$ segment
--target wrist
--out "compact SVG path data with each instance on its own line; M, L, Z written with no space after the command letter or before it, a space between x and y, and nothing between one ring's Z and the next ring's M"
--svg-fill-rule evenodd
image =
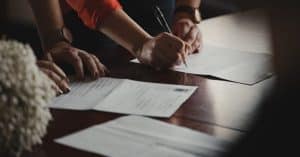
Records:
M59 52L62 52L58 50L64 48L69 48L73 46L69 43L64 41L59 41L55 43L53 45L47 49L44 50L44 55L50 55L50 56Z
M174 15L173 22L174 23L181 21L184 21L182 20L187 21L188 21L194 24L194 22L188 13L187 13L181 12L183 13L178 13Z
M145 44L149 41L153 39L153 37L149 35L147 36L146 36L137 42L134 46L132 51L134 56L137 58L140 58L142 51L143 53L143 48Z
M57 45L60 44L71 44L73 40L72 34L71 33L67 28L63 26L62 28L61 28L50 30L45 33L41 35L41 39L42 47L45 53L46 52L48 51Z
M199 24L201 21L202 20L200 12L198 8L196 8L188 6L183 5L181 6L177 6L174 12L174 22L175 22L182 19L189 19L195 24Z

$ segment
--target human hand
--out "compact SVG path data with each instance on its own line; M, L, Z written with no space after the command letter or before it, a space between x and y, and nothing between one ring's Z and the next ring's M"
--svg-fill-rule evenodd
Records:
M55 44L55 46L48 51L48 54L51 54L51 58L54 62L59 63L66 63L72 65L76 73L76 77L81 80L84 79L84 78L87 73L86 71L85 73L85 69L87 69L89 74L95 79L104 76L107 71L107 69L100 61L96 56L85 51L80 49L75 48L68 43L64 42L60 42Z
M187 18L179 18L181 19L177 19L173 24L172 30L174 34L186 42L191 46L191 48L188 52L188 54L191 54L197 52L201 49L203 43L202 42L202 36L201 32L199 28L191 19Z
M37 65L41 71L45 73L50 79L52 79L55 84L53 84L53 88L56 92L56 93L60 95L61 94L66 93L70 91L69 82L69 81L66 75L54 62L42 60L38 60L37 63Z
M187 54L189 48L190 49L189 45L185 42L179 38L169 33L162 33L157 36L152 38L151 38L145 42L137 52L137 57L140 62L154 67L157 69L164 69L172 67L176 65L180 65L183 60L183 56L184 58Z

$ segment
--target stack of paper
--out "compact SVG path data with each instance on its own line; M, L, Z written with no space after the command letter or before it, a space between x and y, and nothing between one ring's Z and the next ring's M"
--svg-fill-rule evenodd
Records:
M182 72L193 74L213 76L219 78L235 82L251 85L261 81L269 77L274 73L271 67L271 55L259 53L255 53L224 48L208 45L204 45L203 50L199 53L191 55L187 58L187 63L188 67L182 65L174 67L172 70ZM133 60L133 62L138 62L137 60Z
M129 114L143 115L161 117L170 117L182 104L186 99L190 97L197 88L196 86L171 85L167 84L149 83L124 79L101 78L96 81L90 82L71 83L71 92L65 95L60 96L54 99L50 105L51 108L78 110L94 110L118 113Z
M136 156L143 157L190 157L201 156L210 157L215 156L220 153L224 153L229 142L195 131L148 118L136 116L127 116L100 125L96 125L78 132L55 140L58 143L86 151L107 156L118 157L132 157Z

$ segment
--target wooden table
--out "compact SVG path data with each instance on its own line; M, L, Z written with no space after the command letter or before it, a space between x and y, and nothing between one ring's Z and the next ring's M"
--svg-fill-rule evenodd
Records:
M143 81L165 83L189 85L197 85L199 88L181 107L171 118L162 120L177 125L186 127L212 135L224 139L231 140L247 132L247 126L250 120L255 117L254 112L264 94L268 93L267 90L273 81L271 78L253 86L249 86L206 78L204 77L169 71L159 72L147 67L132 63L128 63L128 60L125 54L122 60L115 60L109 64L112 77L122 78L126 78ZM249 50L257 52L270 52L268 33L266 18L261 11L251 11L249 12L241 13L219 17L205 21L200 26L204 36L204 42L221 46ZM33 153L24 153L23 157L56 157L60 156L69 157L93 157L98 155L77 150L54 143L53 139L57 138L88 127L92 125L100 124L124 115L103 112L89 111L51 110L54 120L49 124L48 134L44 140L44 144L34 149ZM124 51L119 48L111 51Z

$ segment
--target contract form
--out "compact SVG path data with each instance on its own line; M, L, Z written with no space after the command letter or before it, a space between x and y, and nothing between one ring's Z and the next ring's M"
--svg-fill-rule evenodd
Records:
M116 157L131 157L135 156L144 157L194 157L199 156L204 157L213 157L225 152L230 144L231 142L201 133L190 129L177 126L149 118L137 116L125 116L99 125L95 125L81 131L56 139L55 142L85 151L107 156Z
M71 83L71 89L70 93L57 97L50 103L49 107L57 109L82 110L93 110L111 112L116 113L129 114L150 116L159 117L169 117L190 97L197 88L196 86L173 85L169 84L152 83L136 81L132 80L103 77L95 81L89 82L79 82Z
M188 56L186 61L188 66L183 65L175 66L170 70L198 75L211 76L226 80L243 84L252 85L264 80L272 76L273 74L273 70L271 64L271 55L264 53L257 53L245 51L237 50L209 45L204 45L202 50L198 53L193 54ZM136 59L131 61L137 63L139 62Z

